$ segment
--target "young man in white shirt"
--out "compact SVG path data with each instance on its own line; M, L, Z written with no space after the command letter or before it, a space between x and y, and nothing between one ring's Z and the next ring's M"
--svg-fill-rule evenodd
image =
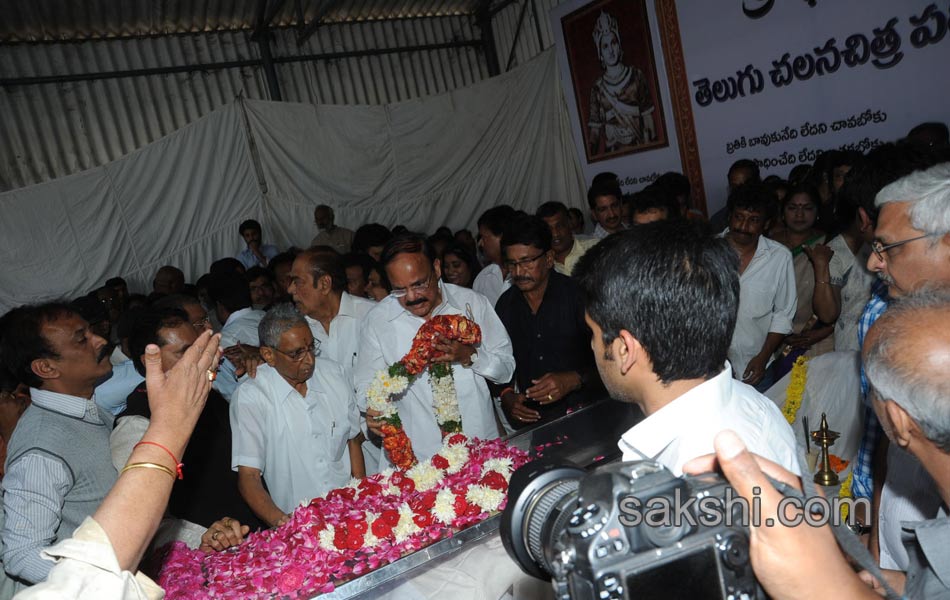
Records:
M389 241L383 251L382 260L392 287L392 294L380 302L367 315L364 323L356 372L357 394L361 410L366 409L366 392L376 373L399 361L409 350L416 332L432 316L448 314L469 316L481 327L482 341L477 347L444 340L436 346L443 353L432 361L451 364L464 434L488 440L499 436L487 382L504 383L512 378L515 366L511 342L505 327L486 298L472 290L441 282L441 263L424 237L416 234L401 234ZM414 380L398 403L399 416L417 457L423 460L435 454L441 446L441 436L433 409L433 397L426 372ZM377 412L366 410L366 421L371 431L381 436Z
M225 358L213 386L226 400L230 401L239 382L245 373L244 352L255 354L255 348L259 345L258 326L265 313L252 308L250 290L246 280L243 276L231 273L213 275L209 287L209 294L215 305L215 313L218 320L222 325L220 346L224 352Z
M739 281L736 256L725 241L707 235L700 225L684 221L660 221L609 237L586 253L575 270L586 300L586 321L592 332L592 346L601 378L613 398L636 404L647 417L623 435L619 443L624 460L656 460L678 475L686 461L713 451L713 437L722 429L734 429L754 451L794 472L799 472L795 440L789 425L772 401L732 377L727 355L739 303Z
M792 331L792 322L797 305L796 284L791 252L783 245L764 236L774 215L776 199L771 189L760 183L747 183L737 188L730 194L727 206L729 211L729 227L723 235L739 258L740 295L737 320L728 355L735 377L763 391L773 383L766 377L766 370L782 341Z
M365 471L360 444L363 438L359 428L359 418L351 383L346 379L342 366L328 359L315 360L316 344L305 319L288 303L271 308L260 323L261 354L267 364L259 367L255 378L246 380L235 392L230 409L232 433L232 468L238 471L238 487L242 496L257 516L271 526L283 524L299 504L347 484L351 477L365 477ZM263 487L262 476L267 482L267 489Z

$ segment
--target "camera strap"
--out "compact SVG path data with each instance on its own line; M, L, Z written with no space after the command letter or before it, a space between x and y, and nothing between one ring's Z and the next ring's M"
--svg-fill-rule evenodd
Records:
M880 582L885 592L887 600L900 600L904 597L895 592L886 581L878 565L864 545L854 533L844 525L830 520L829 525L841 550L852 559L861 568L866 570ZM770 479L778 491L787 497L793 497L803 500L813 497L821 496L814 483L810 477L805 476L801 478L803 492L781 482Z

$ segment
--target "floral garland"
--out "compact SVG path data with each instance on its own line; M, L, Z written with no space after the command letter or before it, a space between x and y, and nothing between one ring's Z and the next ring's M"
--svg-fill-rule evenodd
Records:
M403 429L393 398L402 395L419 374L428 368L430 386L433 396L433 409L443 437L462 431L462 424L451 366L446 363L430 363L437 352L433 343L440 337L470 345L478 344L481 340L481 329L475 322L461 315L438 315L426 321L415 335L409 352L398 362L377 372L367 391L368 408L378 412L382 421L383 446L392 463L400 469L408 469L417 462L408 436Z
M252 534L237 548L207 555L180 542L173 543L166 552L158 579L168 599L241 598L256 597L307 598L332 591L336 585L364 574L482 520L505 508L510 474L529 460L527 454L499 440L481 441L456 434L446 438L438 454L404 472L390 470L358 480L298 507L286 525Z
M807 380L807 364L808 358L804 356L800 356L795 361L791 371L791 375L789 384L786 390L786 401L783 407L782 412L789 424L793 424L797 418L797 414L801 406Z
M841 486L838 494L839 498L852 498L852 492L853 470L848 476ZM841 518L843 520L847 519L849 512L849 504L845 502L842 502L839 509Z

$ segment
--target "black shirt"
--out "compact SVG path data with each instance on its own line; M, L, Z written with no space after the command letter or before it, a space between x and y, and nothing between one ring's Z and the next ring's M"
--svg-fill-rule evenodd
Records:
M592 399L591 391L599 385L594 359L590 346L591 332L584 321L584 307L579 286L570 278L552 270L537 314L532 312L522 292L514 286L502 294L496 304L496 311L505 326L512 341L513 353L516 363L515 379L521 394L535 384L531 381L551 372L575 371L581 374L584 385L554 404L542 405L529 401L527 405L541 414L541 423L564 415L569 408L577 408ZM518 427L521 422L512 420L512 426Z
M237 473L231 469L231 432L228 403L218 392L212 389L182 458L184 479L175 481L169 502L168 511L174 516L207 527L215 521L224 517L231 517L255 530L262 525L240 495L237 483ZM128 397L126 410L117 417L140 416L150 418L146 386L143 381Z

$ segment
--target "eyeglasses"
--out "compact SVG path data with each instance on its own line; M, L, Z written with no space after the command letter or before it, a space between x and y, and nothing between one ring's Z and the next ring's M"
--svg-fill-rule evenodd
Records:
M314 339L308 347L301 348L291 353L286 352L274 347L273 350L288 357L292 362L301 362L308 354L312 357L315 357L320 345L318 340Z
M875 254L878 259L882 262L886 261L884 254L891 249L914 241L934 236L943 235L942 233L930 233L885 245L879 240L872 241L870 245L871 249Z
M515 261L509 260L504 261L504 265L510 272L520 267L527 267L542 257L546 254L546 252L542 252L536 256L531 258L527 258Z
M196 330L200 330L203 332L206 328L210 326L210 319L207 315L201 318L191 323L191 324Z
M425 281L426 282L414 284L402 289L396 288L392 289L389 295L396 298L402 298L408 295L409 291L411 291L416 294L420 294L428 289L431 283L433 275L432 270Z

